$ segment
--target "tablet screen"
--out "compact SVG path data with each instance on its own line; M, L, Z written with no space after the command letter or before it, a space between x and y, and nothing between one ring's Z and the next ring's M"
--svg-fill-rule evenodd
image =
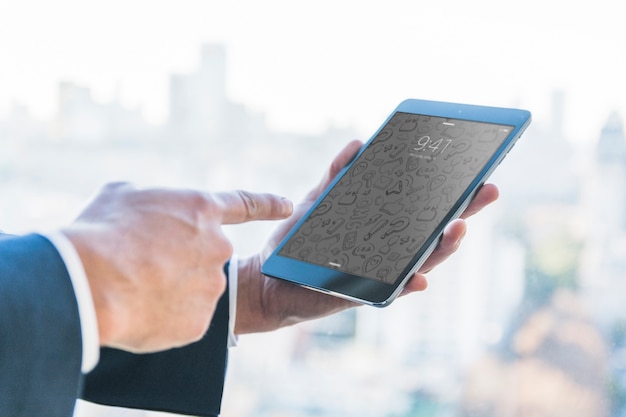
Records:
M278 252L282 256L391 284L405 271L424 243L432 234L496 151L513 130L513 126L396 112L345 173Z

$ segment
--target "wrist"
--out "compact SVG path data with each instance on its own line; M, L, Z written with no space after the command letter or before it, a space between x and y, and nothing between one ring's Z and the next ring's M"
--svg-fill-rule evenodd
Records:
M252 257L244 258L238 260L237 271L238 278L237 283L237 304L236 319L234 329L235 335L255 332L259 322L264 321L263 316L263 308L261 304L261 297L259 293L259 288L251 277L255 270L261 266L257 255Z
M79 257L87 280L95 313L100 346L114 346L121 338L122 331L121 326L123 326L125 321L121 312L117 312L114 307L116 304L110 287L113 283L106 272L110 266L97 251L82 234L73 230L65 229L63 233L71 243Z

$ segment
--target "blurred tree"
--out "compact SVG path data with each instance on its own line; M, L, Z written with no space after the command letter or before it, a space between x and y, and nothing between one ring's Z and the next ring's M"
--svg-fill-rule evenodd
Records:
M533 311L512 335L507 346L503 346L501 351L491 353L478 360L468 372L462 402L462 415L469 417L530 417L534 416L553 417L604 417L610 414L611 394L608 389L609 375L607 366L608 347L600 332L590 319L578 295L570 289L556 289L546 305Z

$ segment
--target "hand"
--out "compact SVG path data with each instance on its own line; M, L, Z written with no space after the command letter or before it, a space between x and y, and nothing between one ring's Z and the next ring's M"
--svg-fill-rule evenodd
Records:
M218 300L227 285L222 268L232 253L232 246L222 233L221 225L239 223L255 220L283 219L292 213L292 204L280 197L267 194L253 194L240 191L225 193L204 193L188 190L138 189L128 184L117 183L106 186L73 224L63 230L75 247L85 268L95 305L101 345L119 348L135 352L155 351L183 345L200 339L207 330Z
M250 258L241 260L239 264L239 277L237 311L235 330L237 334L266 331L331 314L358 305L346 300L304 288L288 282L264 276L260 271L260 267L286 234L315 201L332 180L355 155L363 144L358 141L352 141L335 158L319 185L310 192L296 209L293 216L283 222L270 239L262 252ZM466 225L464 219L476 213L498 198L498 189L494 184L484 184L460 218L452 222L447 226L437 247L417 273L409 281L401 294L405 295L412 292L424 290L427 286L427 281L424 275L446 259L457 250L466 231Z

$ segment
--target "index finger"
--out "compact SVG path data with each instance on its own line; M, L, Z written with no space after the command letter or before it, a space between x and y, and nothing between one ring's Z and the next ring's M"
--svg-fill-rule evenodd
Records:
M235 191L215 193L215 195L222 205L222 224L235 224L258 220L279 220L290 216L293 211L293 205L291 201L281 196L267 193L253 193L240 190Z

